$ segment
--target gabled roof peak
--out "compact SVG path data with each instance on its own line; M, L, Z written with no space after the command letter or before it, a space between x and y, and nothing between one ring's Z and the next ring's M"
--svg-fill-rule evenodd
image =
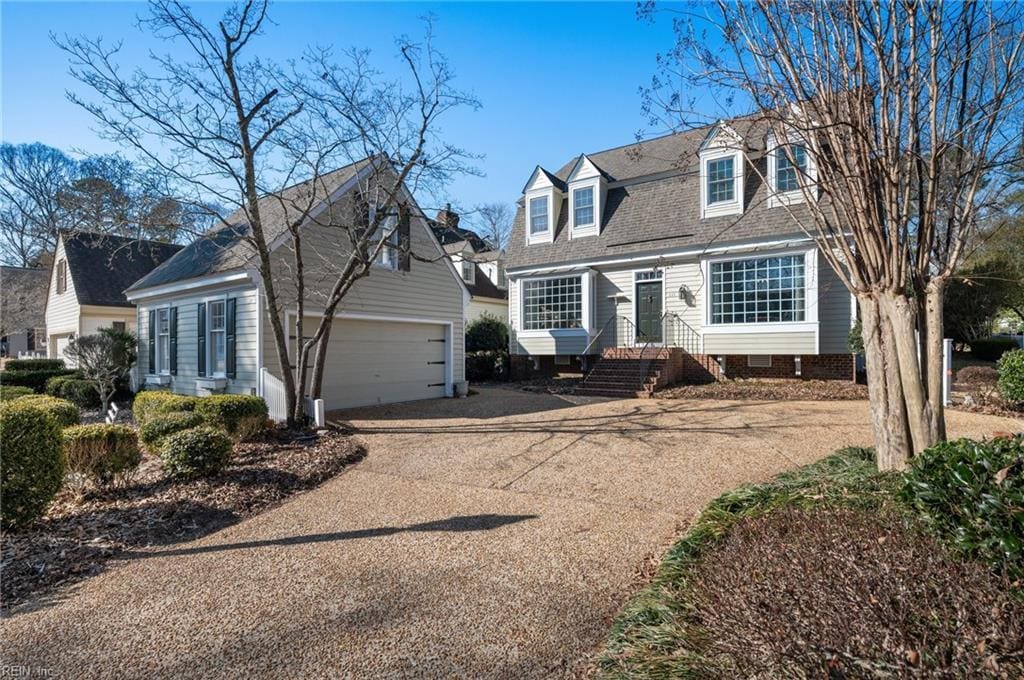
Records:
M604 178L609 181L613 181L613 178L606 172L586 154L584 153L578 156L567 177L567 182L572 182L575 178L580 169L584 164L584 162L588 163Z
M526 192L534 182L538 174L540 174L551 182L554 187L564 192L566 189L566 183L539 165L537 165L523 188L522 193Z
M708 132L700 146L698 151L703 151L715 141L723 137L727 140L726 144L730 143L739 146L744 145L744 139L735 129L730 123L723 119L721 119L709 127Z

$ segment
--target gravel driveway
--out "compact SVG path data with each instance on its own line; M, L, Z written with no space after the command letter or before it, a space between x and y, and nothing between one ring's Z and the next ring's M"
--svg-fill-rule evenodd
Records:
M317 677L544 677L576 674L605 635L611 616L634 589L643 568L708 500L727 489L814 460L843 445L871 442L865 402L590 401L488 388L469 400L442 400L351 411L333 415L355 426L368 445L369 457L334 480L267 513L192 543L156 548L79 585L62 599L19 609L2 622L2 664L50 670L50 677L294 676ZM1021 426L1003 418L952 412L951 433L979 435Z

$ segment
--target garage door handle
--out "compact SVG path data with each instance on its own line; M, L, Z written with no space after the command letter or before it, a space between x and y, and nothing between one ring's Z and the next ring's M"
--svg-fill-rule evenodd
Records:
M443 359L439 361L427 361L428 365L442 365L446 363Z

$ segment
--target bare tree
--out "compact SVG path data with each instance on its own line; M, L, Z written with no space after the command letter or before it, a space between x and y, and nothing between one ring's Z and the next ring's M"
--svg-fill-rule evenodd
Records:
M511 233L514 214L510 204L497 202L476 205L473 210L471 219L479 231L481 236L493 247L498 250L504 250L507 246Z
M913 454L945 438L942 386L943 292L981 215L998 203L995 195L1006 185L1002 177L1020 145L1020 128L1008 124L1024 96L1024 30L1021 5L907 0L813 3L791 0L735 3L720 1L679 11L675 17L676 45L659 59L664 69L646 92L645 110L653 119L677 127L701 123L695 93L712 97L726 108L749 104L781 145L786 161L801 168L802 205L787 208L800 227L816 240L826 260L857 299L863 323L871 404L879 468L900 469ZM640 13L651 15L656 8L643 2Z
M319 396L333 314L356 281L368 275L380 257L414 258L407 245L399 250L393 240L408 223L413 206L411 192L462 169L463 151L439 141L436 134L437 120L453 107L477 103L452 89L453 74L433 45L430 30L422 44L400 37L396 47L409 77L396 81L383 80L362 51L345 52L340 65L330 50L313 50L286 69L252 54L268 23L266 0L249 0L231 5L214 27L204 24L186 5L175 0L155 0L141 27L187 47L191 58L154 55L151 67L123 76L115 61L119 46L108 47L100 39L66 38L58 42L71 57L73 75L96 93L95 102L69 95L97 119L108 136L138 151L141 158L188 190L196 207L214 202L234 210L236 217L221 222L245 248L260 277L280 371L287 390L289 425L302 420L305 395ZM331 170L356 163L359 169L359 205L331 204L322 209L334 190ZM305 246L305 234L318 228L335 230L333 242L339 247L327 256ZM314 294L322 316L311 336L304 329L308 302ZM297 339L295 356L289 358L287 338L292 331ZM295 328L286 328L285 309L295 312ZM315 270L316 286L307 285L308 271ZM311 352L315 355L311 380L307 372Z
M62 225L61 211L58 199L60 192L75 176L75 162L59 150L39 143L19 145L0 144L0 236L4 261L19 266L35 266L42 254L53 249L58 228Z

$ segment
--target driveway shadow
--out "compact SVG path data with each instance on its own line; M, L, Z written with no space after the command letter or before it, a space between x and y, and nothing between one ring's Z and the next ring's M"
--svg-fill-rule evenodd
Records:
M576 407L581 404L569 396L521 391L512 387L479 387L478 393L463 399L433 399L382 405L367 406L328 412L327 421L342 424L355 420L439 420L463 418L488 419L547 412Z
M511 515L482 514L478 515L457 516L399 527L381 527L305 535L213 545L186 547L155 552L126 552L123 557L132 558L145 558L202 554L242 549L283 546L289 546L377 537L410 532L453 532L488 531L527 520L536 519L540 515Z

